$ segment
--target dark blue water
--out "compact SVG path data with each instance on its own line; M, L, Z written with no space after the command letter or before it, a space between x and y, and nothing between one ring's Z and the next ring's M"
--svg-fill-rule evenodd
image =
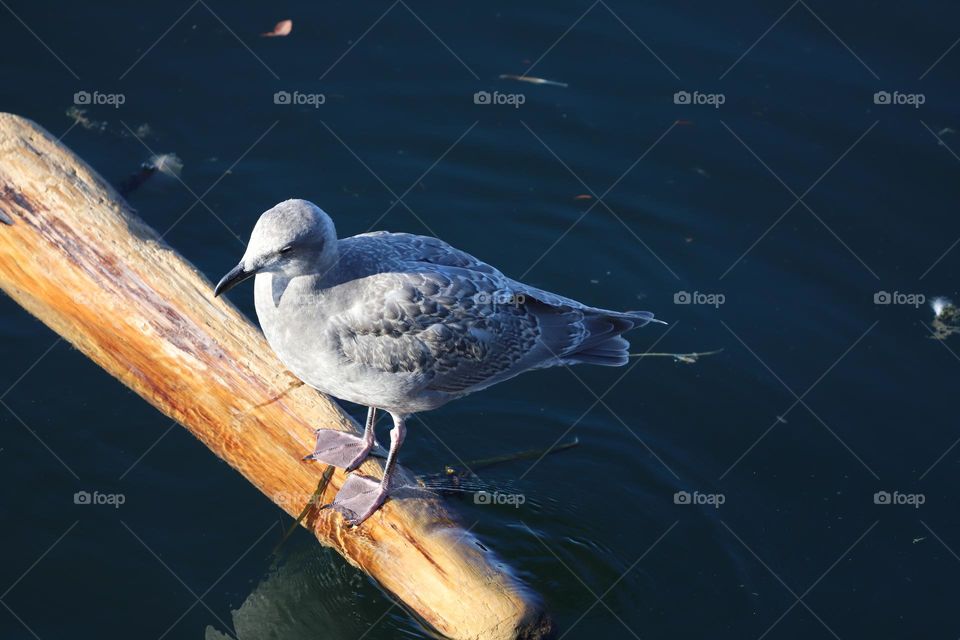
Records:
M424 475L450 464L580 438L573 451L481 471L481 485L525 496L521 508L453 501L468 523L544 597L568 638L667 638L956 637L960 533L956 491L960 454L956 407L960 339L931 340L928 305L874 304L877 292L898 293L897 301L957 295L960 179L958 87L960 11L951 3L572 3L232 3L10 2L0 5L0 108L37 120L117 185L153 153L175 152L183 161L182 181L155 179L129 196L142 217L213 280L235 263L260 212L288 196L313 199L334 217L342 236L377 228L436 235L534 284L607 308L650 309L671 323L632 333L635 352L723 351L690 364L663 358L639 359L628 369L581 368L532 373L414 420L401 462ZM410 619L361 575L300 532L274 561L269 553L289 519L201 445L5 298L0 302L1 424L0 635L5 638L397 638L423 635ZM68 114L77 91L124 95L123 105L86 105L81 124ZM120 507L73 504L78 490L123 495ZM274 104L277 91L324 95L324 105ZM522 94L523 105L473 103L477 91ZM295 21L290 37L262 39L256 35L286 17ZM498 79L527 72L568 87ZM231 299L253 318L252 291L241 289ZM920 505L874 503L882 491ZM720 105L674 103L677 91ZM675 304L683 292L720 304ZM898 100L924 104L875 104L879 90ZM680 490L702 504L676 504Z

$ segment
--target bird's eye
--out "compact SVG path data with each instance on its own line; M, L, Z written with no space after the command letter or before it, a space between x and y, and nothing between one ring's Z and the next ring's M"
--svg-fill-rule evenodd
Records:
M290 252L293 248L293 246L289 245L280 249L279 254L284 254Z

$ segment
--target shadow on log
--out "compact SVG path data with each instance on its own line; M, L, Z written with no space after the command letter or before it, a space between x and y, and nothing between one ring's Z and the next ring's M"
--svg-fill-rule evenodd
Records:
M0 287L18 303L165 414L179 422L291 516L296 516L316 489L325 467L300 461L314 444L313 428L320 426L358 431L358 425L331 400L297 381L283 368L258 331L230 303L212 298L211 283L146 225L96 172L32 121L0 113L0 217L13 224L0 225ZM340 515L328 509L312 513L304 522L322 544L332 547L394 595L418 617L446 637L468 639L545 638L553 629L538 600L450 514L438 497L418 493L393 499L359 528L347 527ZM346 478L342 470L335 471L321 499L329 503ZM382 461L370 458L361 468L365 474L381 477Z

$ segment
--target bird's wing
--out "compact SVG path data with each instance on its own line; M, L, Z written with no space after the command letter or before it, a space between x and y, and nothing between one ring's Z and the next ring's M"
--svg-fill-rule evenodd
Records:
M376 257L376 270L366 271L372 275L344 283L343 287L356 287L356 294L348 293L348 312L329 318L339 332L340 350L346 360L386 372L422 375L424 389L453 393L483 388L527 370L557 364L580 349L593 347L638 324L645 324L652 315L645 312L615 312L589 307L576 301L511 280L490 265L435 238L406 234L380 232L347 239L357 242L357 253Z
M498 277L504 277L497 269L473 256L452 246L437 238L406 233L396 233L380 231L358 235L344 239L341 243L346 243L348 250L353 244L368 255L375 255L380 265L404 265L414 270L420 265L432 265L465 269L483 274L488 274Z
M532 366L550 354L541 343L544 332L539 318L526 305L517 303L507 286L513 282L497 273L487 274L460 267L432 266L414 271L379 273L342 286L357 286L353 304L328 318L339 339L339 349L345 360L384 372L421 375L424 389L454 393L486 386Z

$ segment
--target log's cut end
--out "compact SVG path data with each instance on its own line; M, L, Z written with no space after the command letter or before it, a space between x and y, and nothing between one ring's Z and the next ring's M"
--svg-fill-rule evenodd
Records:
M139 218L107 182L39 125L11 114L0 115L0 289L165 414L178 421L279 506L293 516L309 501L322 475L323 465L301 463L301 457L312 449L315 426L358 431L358 425L331 400L295 380L275 357L257 329L229 303L212 297L212 284ZM410 612L444 636L474 640L540 639L550 637L554 628L540 601L484 546L460 524L437 497L423 489L408 475L411 488L394 496L362 526L351 528L331 509L315 511L304 522L322 544L332 547L394 595ZM347 476L337 469L320 499L328 504ZM364 474L382 475L382 462L369 459L362 468Z

